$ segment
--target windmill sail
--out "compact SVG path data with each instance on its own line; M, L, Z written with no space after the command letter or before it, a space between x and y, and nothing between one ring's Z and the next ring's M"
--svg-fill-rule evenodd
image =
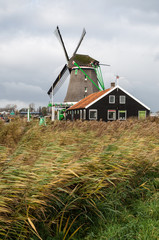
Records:
M69 75L69 73L70 73L66 64L65 64L59 75L57 77L53 84L53 94L54 96L65 81ZM48 94L49 96L52 92L52 86L51 86L48 92Z
M86 32L85 28L84 28L79 42L73 54L73 56L74 56L79 48L84 37L86 33Z
M62 46L64 51L67 62L69 61L69 58L65 47L64 42L63 40L58 26L57 27L55 31L55 34Z
M64 51L67 62L56 79L53 83L48 92L48 94L53 93L54 96L58 90L67 78L70 73L70 77L66 95L64 99L64 102L76 102L87 96L92 93L100 91L98 85L99 81L99 76L101 77L100 71L97 77L97 71L94 71L92 64L96 67L99 66L99 61L96 60L88 55L81 54L77 54L77 52L81 44L86 33L86 31L84 28L82 34L75 50L72 56L72 57L69 58L59 29L57 25L55 32L55 33ZM73 64L73 60L74 61L78 64L79 68ZM91 79L92 81L88 80Z

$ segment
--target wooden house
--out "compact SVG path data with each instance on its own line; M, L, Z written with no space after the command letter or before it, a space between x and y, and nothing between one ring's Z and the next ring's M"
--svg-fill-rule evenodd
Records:
M66 115L66 120L74 120L78 119L85 120L101 120L106 121L121 120L125 120L130 117L136 117L139 119L143 119L147 117L150 113L150 108L148 107L136 98L119 86L111 86L111 88L105 90L90 94L90 95L84 98L68 109L67 108Z

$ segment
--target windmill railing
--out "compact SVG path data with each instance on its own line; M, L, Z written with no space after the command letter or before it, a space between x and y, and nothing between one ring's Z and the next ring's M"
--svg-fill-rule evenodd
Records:
M102 74L101 69L99 65L95 66L93 63L92 66L95 71L96 72L98 81L103 91L104 89L105 91L105 88Z

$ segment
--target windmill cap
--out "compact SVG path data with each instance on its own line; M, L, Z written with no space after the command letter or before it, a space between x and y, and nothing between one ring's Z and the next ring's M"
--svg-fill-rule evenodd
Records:
M74 62L75 62L80 66L87 66L89 67L93 65L91 64L95 64L95 65L99 64L99 61L98 61L94 59L88 55L79 54L75 54L70 60L68 64L68 67L71 68L74 66Z

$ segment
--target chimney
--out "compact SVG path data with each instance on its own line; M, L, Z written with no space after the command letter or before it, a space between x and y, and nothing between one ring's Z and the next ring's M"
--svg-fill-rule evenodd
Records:
M115 82L111 82L111 88L114 88L115 86Z

